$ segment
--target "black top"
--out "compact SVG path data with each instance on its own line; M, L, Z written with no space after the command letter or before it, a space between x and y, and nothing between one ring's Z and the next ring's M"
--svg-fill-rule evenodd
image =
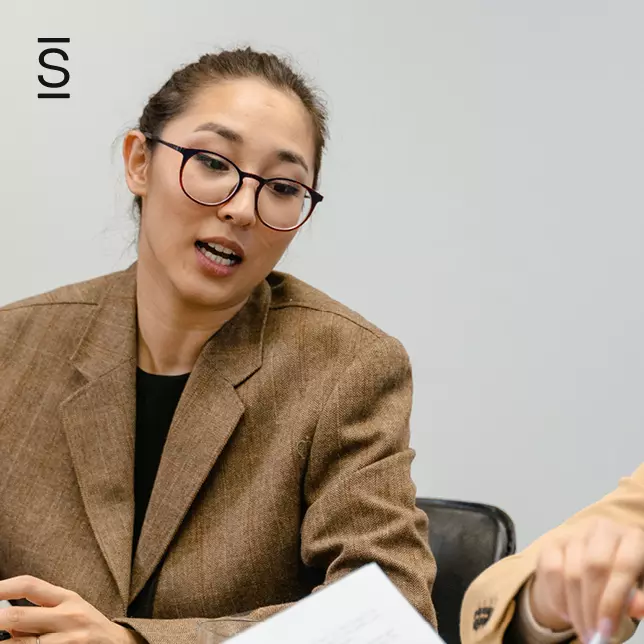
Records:
M134 486L135 508L133 539L133 553L135 552L163 450L173 416L188 378L189 374L173 376L149 374L137 367L136 386L136 428Z

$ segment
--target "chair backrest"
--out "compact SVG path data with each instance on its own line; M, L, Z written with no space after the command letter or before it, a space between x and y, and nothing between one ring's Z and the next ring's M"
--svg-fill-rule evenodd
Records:
M514 553L516 548L514 524L508 515L497 507L481 504L437 499L417 498L417 504L429 517L429 542L437 563L438 570L432 596L437 614L439 634L447 644L459 644L460 609L464 595L471 582L484 570L497 561Z

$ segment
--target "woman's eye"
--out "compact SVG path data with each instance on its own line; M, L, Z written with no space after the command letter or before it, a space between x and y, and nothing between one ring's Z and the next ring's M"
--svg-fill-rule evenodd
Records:
M226 162L221 159L204 154L197 154L197 160L208 169L220 172L225 172L229 170L229 166Z
M292 184L283 182L275 182L271 184L272 190L280 196L284 196L288 197L295 196L299 196L302 190L302 188L296 184Z

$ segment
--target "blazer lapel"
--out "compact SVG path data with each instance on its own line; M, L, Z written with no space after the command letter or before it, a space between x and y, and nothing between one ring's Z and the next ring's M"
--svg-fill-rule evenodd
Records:
M264 281L255 291L244 308L206 343L189 378L173 418L144 522L133 564L130 594L130 601L140 592L162 559L199 491L243 415L244 407L234 388L261 367L263 334L270 303L270 286Z
M129 595L134 507L133 486L134 456L136 346L135 266L114 276L72 358L72 363L87 381L60 405L62 421L88 519L125 605Z

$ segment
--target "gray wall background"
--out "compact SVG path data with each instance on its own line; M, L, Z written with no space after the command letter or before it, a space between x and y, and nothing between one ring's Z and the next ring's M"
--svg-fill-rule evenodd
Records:
M3 80L0 107L0 304L123 267L134 257L127 247L132 234L117 137L134 123L146 100L175 68L213 47L246 44L291 55L327 94L332 116L332 140L323 171L325 202L293 246L282 266L352 307L403 341L414 361L416 396L412 432L417 455L414 472L419 494L489 502L503 507L515 518L521 546L608 491L639 464L644 453L644 299L641 294L644 265L644 38L644 4L637 1L560 0L467 2L456 0L343 1L249 0L244 2L112 0L108 2L5 0L0 4L0 68ZM70 36L71 101L37 100L39 36Z

